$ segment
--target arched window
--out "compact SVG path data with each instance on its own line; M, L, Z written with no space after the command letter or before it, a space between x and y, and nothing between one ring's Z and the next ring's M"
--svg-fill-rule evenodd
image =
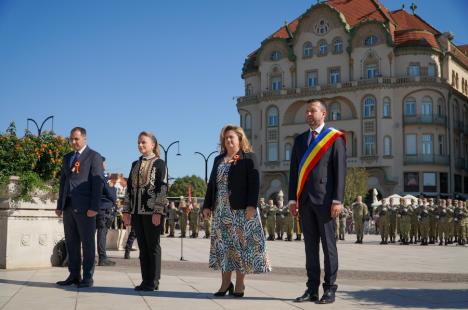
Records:
M292 145L290 143L286 143L284 149L284 160L285 160L289 161L291 159Z
M282 57L282 56L281 52L277 51L273 51L271 55L271 60L273 61L277 61L281 59Z
M335 102L331 104L329 110L329 120L333 121L336 120L341 120L341 108L340 103L336 102Z
M373 35L369 35L371 36L366 37L364 41L364 45L367 46L375 46L373 45L377 44L377 37Z
M335 38L333 42L333 52L336 54L341 54L343 51L343 41L342 39L338 37L339 38Z
M247 113L244 118L244 124L243 129L244 127L245 133L246 135L249 140L250 141L251 141L252 129L252 117L250 113Z
M424 96L421 103L421 115L424 116L432 116L432 106L433 102L431 97L427 96Z
M379 76L379 62L378 57L374 53L370 53L367 57L364 62L364 78L371 79L376 77Z
M245 90L245 94L246 96L250 96L253 95L253 90L252 83L251 85L250 83L246 85Z
M391 116L391 101L389 97L384 97L383 102L383 117L386 118L390 118Z
M267 145L267 161L278 161L279 147L279 111L277 107L271 106L267 111L267 135L266 139Z
M437 101L437 114L440 118L441 117L445 116L445 113L444 102L442 98L439 98Z
M387 136L385 136L384 139L384 148L383 146L384 152L383 156L391 156L392 151L391 148L392 148L391 141L391 137Z
M328 51L328 46L326 41L322 39L323 40L320 40L318 44L319 46L319 56L323 56L327 55Z
M415 116L416 114L416 101L413 97L409 97L405 100L404 107L404 115L409 116Z
M374 97L372 96L367 96L364 98L363 111L363 117L366 118L371 118L375 117L375 111L376 101Z
M303 57L305 58L312 57L313 53L313 46L311 42L308 41L304 43L303 48Z

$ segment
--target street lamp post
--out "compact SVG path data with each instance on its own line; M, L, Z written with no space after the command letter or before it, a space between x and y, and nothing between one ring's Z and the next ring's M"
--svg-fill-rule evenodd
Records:
M52 133L53 131L53 124L54 116L49 116L43 121L40 127L39 126L37 122L34 119L30 118L27 119L27 127L29 131L29 123L30 121L34 123L36 127L38 132L38 136L40 136L41 135L44 124L50 119L52 120Z
M210 157L211 156L216 153L218 153L218 151L214 151L210 153L207 157L203 154L200 152L196 152L193 154L198 154L202 156L205 162L205 183L208 183L207 174L208 161Z
M166 148L163 145L159 144L159 146L163 149L164 153L164 160L166 165L167 171L167 177L169 180L169 172L167 159L167 155L171 147L172 146L176 143L178 148L176 156L181 156L179 148L180 145L178 140L173 142Z

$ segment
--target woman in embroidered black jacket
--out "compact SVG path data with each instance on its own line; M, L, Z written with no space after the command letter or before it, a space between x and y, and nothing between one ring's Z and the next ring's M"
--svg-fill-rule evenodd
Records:
M160 235L168 201L166 197L167 190L166 175L166 166L164 161L159 158L159 145L154 135L149 132L141 132L138 137L138 146L139 150L142 155L137 161L133 162L130 174L127 183L127 193L126 197L127 205L124 211L124 218L125 224L134 226L140 253L140 260L142 279L142 283L134 288L135 290L146 291L158 290L161 271L161 258Z

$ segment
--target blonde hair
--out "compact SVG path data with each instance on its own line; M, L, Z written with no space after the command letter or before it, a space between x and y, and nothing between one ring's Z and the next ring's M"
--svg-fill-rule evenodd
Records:
M154 149L153 150L154 154L158 157L160 157L160 149L159 144L154 134L148 131L143 131L138 135L138 139L139 139L143 136L150 138L155 145Z
M246 135L242 127L234 125L228 124L222 128L220 135L220 143L221 153L227 153L227 151L224 142L226 134L229 131L234 131L237 135L239 139L240 148L243 152L247 153L251 153L252 151L252 147L246 136Z

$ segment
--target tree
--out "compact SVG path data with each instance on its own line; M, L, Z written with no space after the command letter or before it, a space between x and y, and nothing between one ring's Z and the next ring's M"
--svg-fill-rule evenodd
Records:
M344 203L347 207L355 201L356 197L360 195L364 197L367 193L368 189L367 182L368 178L368 174L365 168L355 167L351 168L348 168L347 171L345 187L345 194Z
M189 184L193 185L192 186L192 197L204 197L206 192L207 187L205 181L201 178L195 175L190 176L186 176L181 178L177 178L172 185L169 190L168 196L173 197L177 197L181 196L188 197L188 192Z

